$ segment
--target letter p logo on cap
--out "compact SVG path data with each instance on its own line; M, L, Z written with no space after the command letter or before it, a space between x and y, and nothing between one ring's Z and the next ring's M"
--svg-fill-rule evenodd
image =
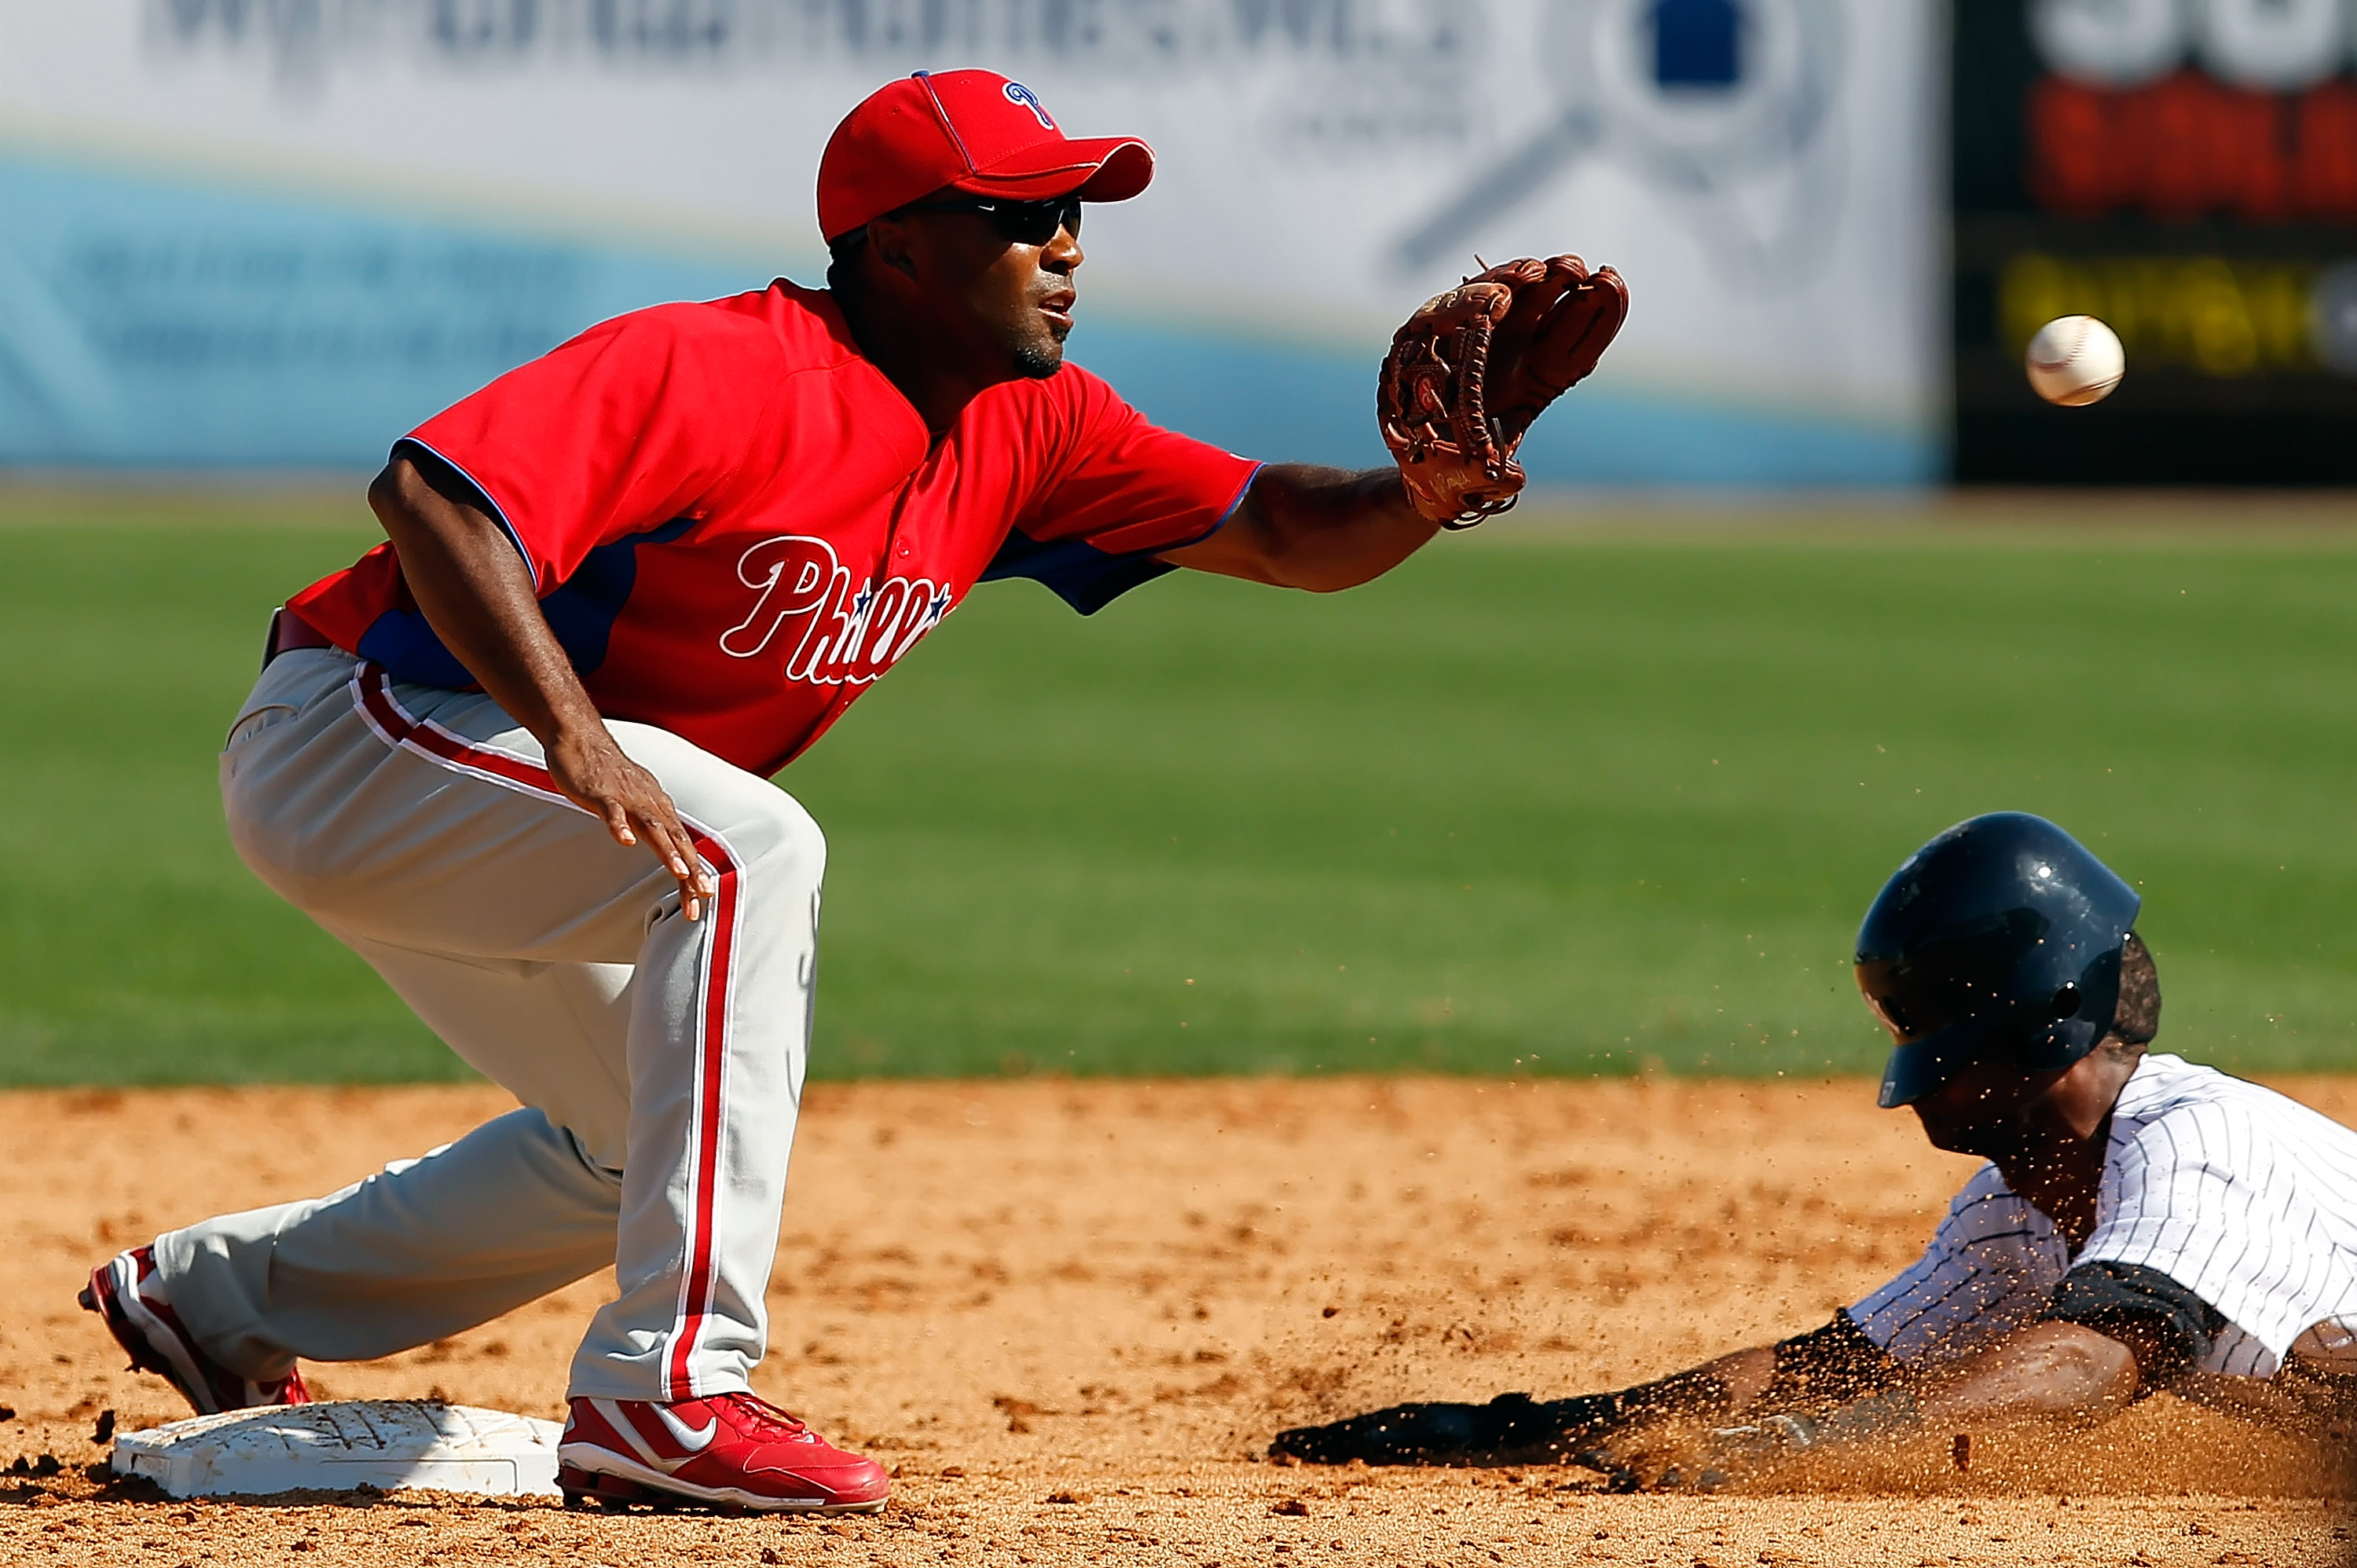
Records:
M1010 81L1003 88L1004 95L1009 102L1028 107L1038 119L1041 126L1054 132L1058 127L1035 93L1025 84Z

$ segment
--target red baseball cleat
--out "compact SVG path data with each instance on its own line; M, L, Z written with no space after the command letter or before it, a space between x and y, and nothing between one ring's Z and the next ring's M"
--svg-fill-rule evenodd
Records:
M835 1449L793 1417L748 1392L672 1403L575 1397L560 1446L558 1480L568 1505L595 1500L605 1504L698 1502L726 1509L823 1513L879 1513L886 1505L890 1484L885 1469L871 1459Z
M186 1331L152 1276L156 1269L152 1246L143 1246L123 1252L95 1271L77 1299L83 1308L99 1314L118 1343L129 1354L133 1369L153 1372L167 1378L200 1415L255 1407L305 1404L312 1401L298 1373L291 1371L283 1379L259 1382L241 1377L209 1356Z

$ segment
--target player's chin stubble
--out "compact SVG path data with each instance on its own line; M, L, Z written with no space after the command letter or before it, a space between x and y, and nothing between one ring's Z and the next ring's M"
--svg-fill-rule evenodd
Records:
M1068 281L1043 274L1037 275L1026 292L1023 309L1011 324L1007 338L1014 371L1026 379L1043 380L1055 375L1063 362L1065 341L1071 328L1068 320L1051 319L1047 313L1052 301L1059 309L1069 312L1074 302L1074 294Z
M1065 330L1041 321L1038 332L1023 335L1013 346L1012 360L1017 372L1027 379L1044 380L1055 375L1063 362Z

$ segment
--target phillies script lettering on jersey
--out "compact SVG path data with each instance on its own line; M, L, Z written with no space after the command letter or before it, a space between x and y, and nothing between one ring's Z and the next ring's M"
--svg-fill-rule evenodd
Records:
M987 389L938 434L858 349L831 297L780 280L763 291L705 303L657 306L604 323L443 412L393 446L441 490L475 504L504 531L533 576L544 613L602 714L662 726L742 768L772 773L805 748L980 581L1023 575L1043 582L1084 614L1169 569L1158 554L1210 534L1239 501L1256 465L1148 422L1080 367ZM290 599L288 607L339 646L382 665L397 682L460 689L475 682L426 623L388 544Z
M791 650L785 660L784 679L823 685L872 682L945 616L956 602L949 587L924 578L887 577L880 585L854 586L852 574L825 540L803 535L765 540L748 550L738 563L738 579L759 593L749 616L720 636L721 650L735 658L754 659L775 643Z

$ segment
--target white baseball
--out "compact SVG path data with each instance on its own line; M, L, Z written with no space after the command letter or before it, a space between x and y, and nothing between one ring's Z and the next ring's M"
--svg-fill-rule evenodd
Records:
M2048 322L2031 339L2026 355L2028 378L2034 391L2047 402L2064 406L2084 406L2103 400L2117 387L2125 373L2125 352L2119 338L2104 322L2089 316L2068 316Z

